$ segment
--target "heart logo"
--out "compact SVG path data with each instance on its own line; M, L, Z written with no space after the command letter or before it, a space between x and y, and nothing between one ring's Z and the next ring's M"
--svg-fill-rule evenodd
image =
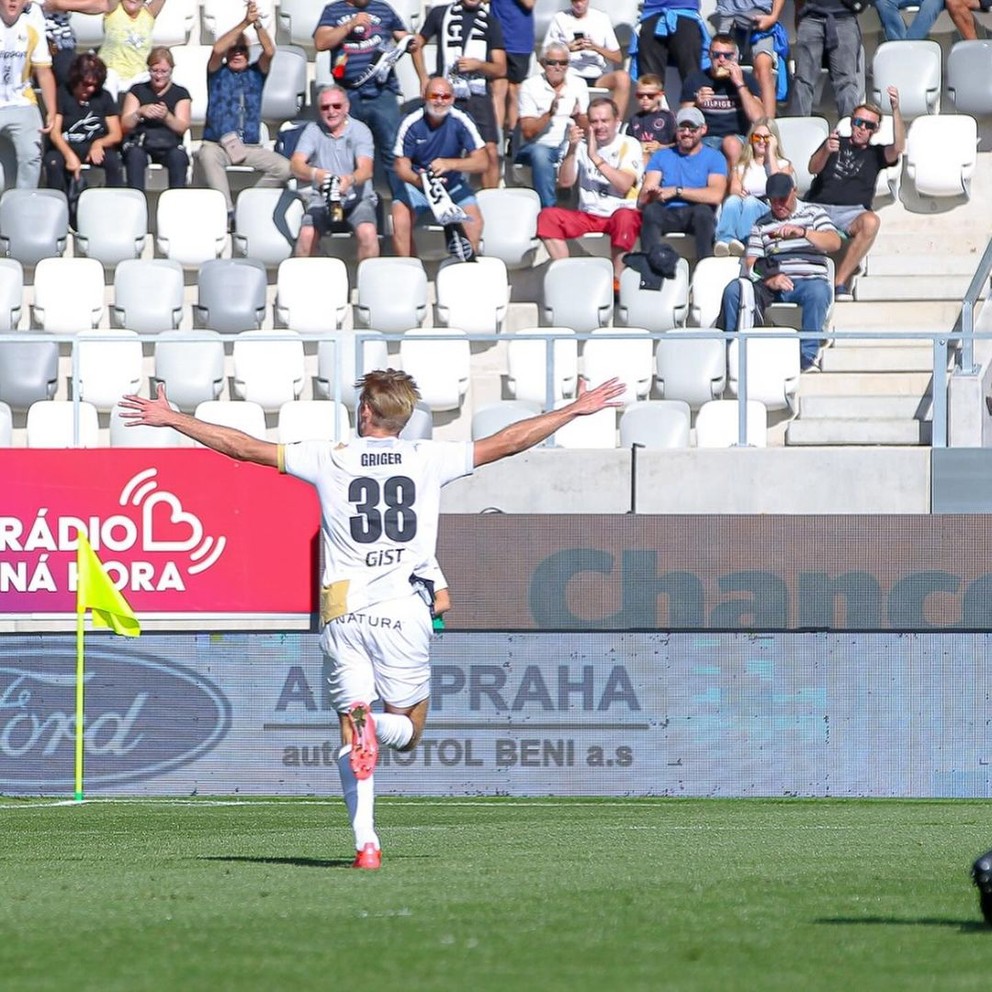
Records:
M203 526L196 516L183 510L180 501L174 494L166 492L157 492L147 498L142 506L144 543L145 549L149 551L186 551L197 546L203 538ZM191 533L187 540L155 540L154 531L156 516L160 533L168 526L174 528L188 528ZM168 504L168 516L163 519L162 511L156 514L156 507L163 503Z

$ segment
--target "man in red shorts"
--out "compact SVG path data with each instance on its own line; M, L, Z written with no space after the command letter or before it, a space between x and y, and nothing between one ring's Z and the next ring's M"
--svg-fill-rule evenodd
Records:
M619 134L620 116L616 104L608 98L597 98L590 102L588 110L588 134L576 124L570 127L568 135L568 150L559 167L558 184L564 188L579 187L579 204L577 210L556 207L543 208L538 215L537 232L552 259L568 258L567 240L592 232L607 233L610 237L615 276L617 282L623 266L622 256L632 250L640 232L641 214L637 207L637 196L644 169L642 150L636 137Z

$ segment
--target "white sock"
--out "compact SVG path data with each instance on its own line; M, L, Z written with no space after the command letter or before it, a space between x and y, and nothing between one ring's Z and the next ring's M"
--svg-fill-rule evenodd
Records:
M379 713L374 716L376 731L376 736L379 743L393 748L402 748L412 739L414 731L412 720L407 716L401 714L385 713Z
M342 786L342 790L350 821L354 831L356 850L360 850L368 843L373 843L379 849L379 839L374 828L374 775L361 781L356 778L350 764L349 758L351 745L344 745L339 752L337 763Z

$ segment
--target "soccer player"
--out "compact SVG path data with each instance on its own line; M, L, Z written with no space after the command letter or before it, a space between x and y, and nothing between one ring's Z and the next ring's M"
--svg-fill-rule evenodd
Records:
M339 715L342 745L337 762L356 845L355 868L376 869L381 866L381 850L374 824L374 771L380 743L401 750L412 750L422 735L429 704L430 579L440 578L435 555L441 487L483 465L533 447L576 418L614 406L626 387L614 378L588 391L581 380L573 403L512 425L490 437L472 442L409 441L398 438L420 396L413 378L403 372L390 369L370 372L362 378L356 415L359 436L346 446L323 440L279 445L173 410L160 383L155 400L127 395L120 401L128 424L170 427L223 454L301 478L316 487L321 507L321 534L325 562L321 594L321 647L329 659L331 701ZM386 711L373 717L369 704L380 698Z

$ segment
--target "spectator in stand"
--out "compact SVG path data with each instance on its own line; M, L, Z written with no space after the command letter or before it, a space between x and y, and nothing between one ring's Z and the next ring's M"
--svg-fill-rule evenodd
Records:
M840 117L850 116L864 92L864 75L861 67L862 37L857 16L843 0L808 0L797 8L796 38L793 48L795 67L790 113L794 116L811 116L814 96L825 55L828 72Z
M920 40L928 38L931 29L945 5L943 0L874 0L874 4L886 41L907 40ZM909 7L918 8L909 25L904 22L901 11ZM947 5L948 11L962 38L968 37L955 19L951 0ZM966 22L974 33L974 23L970 14L966 14ZM972 9L980 9L977 1ZM968 9L966 4L962 4L964 10Z
M72 9L84 13L102 13L104 17L104 41L98 53L108 69L107 89L118 99L136 83L148 81L147 61L152 49L152 35L155 21L166 0L103 0L63 0L63 4L72 3Z
M752 74L743 70L738 61L738 48L732 37L727 34L718 34L713 37L709 50L711 64L707 70L698 70L683 81L681 103L683 107L695 106L702 112L707 128L705 143L711 147L721 149L731 167L736 163L744 149L747 133L752 123L765 115L760 96L760 87Z
M980 11L988 13L992 7L990 0L945 0L947 11L962 40L978 40L978 27L973 12ZM917 21L924 15L925 10L929 16L928 4L924 4L917 15Z
M0 19L5 29L5 43L0 53L0 134L5 135L13 145L17 163L17 188L37 188L41 170L41 135L50 133L54 124L57 108L57 89L45 35L44 18L38 5L28 6L27 0L5 0L0 7ZM46 115L43 121L31 82L33 73L36 77L44 102Z
M677 145L656 152L648 163L638 202L644 213L640 240L645 253L660 243L663 235L673 233L685 233L694 235L697 259L708 257L714 254L715 211L724 199L727 186L727 165L723 154L704 144L706 126L702 113L697 107L681 108L677 115Z
M67 192L70 175L79 180L84 163L104 170L107 187L121 187L124 183L122 162L119 148L123 136L117 102L103 88L106 77L106 68L96 54L84 53L75 58L69 71L68 84L59 89L56 117L49 137L50 145L44 156L43 162L47 187Z
M553 206L542 209L538 216L537 231L552 259L568 258L567 241L587 233L607 233L610 238L615 277L615 289L619 289L619 277L623 267L622 255L632 250L637 240L641 225L641 215L637 207L637 192L645 168L640 143L634 136L619 134L620 116L616 103L606 98L596 98L589 103L588 127L585 131L576 124L569 126L568 149L559 169L558 184L566 189L578 185L578 210Z
M290 166L285 157L263 147L260 142L262 92L276 46L262 24L256 3L249 0L243 20L216 40L207 64L208 99L203 136L197 159L206 186L220 191L225 197L229 218L233 222L234 206L226 168L231 165L245 165L261 173L256 185L266 187L281 187L290 177ZM255 63L249 61L249 46L245 30L255 28L262 51Z
M529 77L520 87L519 102L519 122L522 142L514 161L532 168L533 185L539 196L542 208L554 206L557 200L556 171L565 149L570 126L575 122L584 130L588 124L586 113L589 103L588 87L582 78L568 71L570 50L561 44L551 44L542 57L543 73Z
M507 64L505 79L495 79L492 86L497 126L509 136L513 134L518 122L519 87L528 77L536 42L535 36L534 15L535 0L490 0L491 12L501 26L505 47Z
M474 251L478 251L483 225L481 212L466 174L479 174L485 171L488 161L483 140L471 118L453 107L454 93L451 83L443 77L435 76L429 79L422 108L408 115L401 124L394 149L397 175L403 186L392 205L394 252L399 257L414 257L413 225L418 215L430 207L422 186L422 176L428 170L441 177L452 201L464 210L468 217L462 224Z
M850 283L874 241L880 224L879 216L871 210L878 175L881 170L895 164L905 149L905 126L900 112L898 88L890 86L887 90L893 116L893 142L887 145L871 144L871 138L878 131L882 118L882 108L870 103L860 103L853 110L850 137L841 137L835 129L811 156L808 170L815 176L805 199L824 210L836 228L850 239L836 272L835 295L837 299L850 299Z
M331 216L333 180L339 181L334 194L340 197L341 221L352 228L357 242L357 257L359 261L379 255L376 213L377 198L371 183L374 166L374 147L372 133L365 124L350 117L348 93L337 85L321 88L317 101L319 120L308 124L300 137L290 161L292 173L306 187L307 209L303 219L295 251L296 256L314 256L319 253L321 236L332 232L336 220Z
M640 141L645 164L654 153L664 147L672 147L675 141L676 128L675 115L663 106L664 95L663 80L654 74L647 74L640 77L637 83L635 97L639 110L632 115L626 130Z
M792 164L784 156L777 127L772 119L761 118L749 130L747 145L739 161L731 168L729 194L723 204L716 228L714 253L717 257L742 256L752 228L759 218L769 211L766 190L768 180L774 175L783 172L792 175Z
M189 91L172 81L174 62L170 49L160 46L152 49L148 57L150 81L136 83L125 97L121 118L125 136L124 159L128 187L145 190L145 171L149 161L163 164L167 172L169 189L186 186L189 161L182 139L190 127L191 99Z
M559 11L551 20L543 45L545 51L553 43L561 43L567 46L571 54L571 70L581 76L589 86L607 89L622 116L626 115L630 94L630 77L622 67L624 56L609 16L601 10L589 10L589 0L571 0L571 11Z
M819 332L824 330L831 300L827 255L838 250L841 243L840 236L823 210L815 205L798 201L794 178L788 173L780 172L769 178L767 187L770 209L757 223L750 235L744 260L745 268L752 279L758 277L770 301L797 303L801 310L801 330ZM729 331L737 331L741 292L739 279L734 279L725 287L718 326ZM819 340L811 338L801 341L801 369L818 368Z
M737 46L739 55L748 64L752 65L759 88L765 116L775 117L778 98L784 99L787 92L787 80L785 68L781 78L777 75L779 66L786 67L789 52L788 35L779 22L785 0L717 0L715 22L718 33L729 35Z
M431 7L420 30L413 58L424 94L429 81L422 50L425 43L437 38L437 59L431 73L449 78L454 88L456 109L462 110L472 118L485 142L488 164L482 178L483 188L497 188L500 179L499 152L502 137L496 121L492 81L506 77L507 59L501 27L483 0L456 0L451 4Z
M669 62L674 62L683 81L702 66L702 52L709 43L709 32L700 12L700 0L644 0L638 32L632 37L629 53L631 57L631 75L635 80L645 73L650 73L664 79Z
M376 152L376 182L381 185L388 184L395 198L401 185L395 177L393 151L401 116L397 97L400 91L392 66L380 73L367 71L388 53L405 51L414 40L404 41L410 34L403 20L385 0L334 0L324 8L314 33L315 50L329 52L334 80L350 92L350 117L366 124L374 136ZM396 50L390 50L390 42L397 42Z

